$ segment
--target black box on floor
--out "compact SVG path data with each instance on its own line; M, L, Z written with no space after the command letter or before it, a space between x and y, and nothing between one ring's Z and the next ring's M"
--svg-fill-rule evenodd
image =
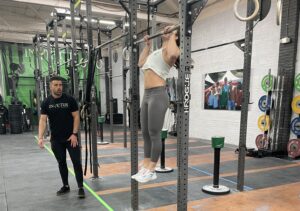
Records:
M123 124L123 114L119 113L115 113L114 115L113 113L113 123L116 124Z
M114 113L113 116L113 124L123 124L123 114L119 113ZM108 113L107 112L106 117L105 123L109 124L110 122L110 114Z

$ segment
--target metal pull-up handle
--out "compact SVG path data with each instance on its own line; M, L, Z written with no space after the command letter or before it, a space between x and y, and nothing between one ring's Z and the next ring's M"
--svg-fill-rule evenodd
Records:
M163 35L166 34L170 33L180 28L180 25L175 25L175 26L171 28L166 32L162 31L155 34L149 36L148 39L150 40ZM139 40L134 43L136 45L141 43L145 41L144 40L143 38Z
M280 25L281 24L282 12L282 0L277 0L277 6L276 17L276 21L277 25Z
M128 48L126 47L125 47L122 52L122 56L123 60L128 61L129 61L130 57Z
M80 62L77 64L75 65L77 66L81 66L82 68L86 68L88 61L87 59L81 58Z
M244 17L240 16L237 10L238 10L238 4L239 4L241 0L236 0L234 4L234 11L235 17L241 21L248 21L254 19L257 15L259 11L260 7L259 2L259 0L252 0L255 6L255 9L253 13L248 17Z
M96 68L100 70L104 67L104 63L102 59L99 59L96 63Z

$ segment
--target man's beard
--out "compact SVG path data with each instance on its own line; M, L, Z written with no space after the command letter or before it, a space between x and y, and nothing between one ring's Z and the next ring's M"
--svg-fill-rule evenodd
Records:
M53 94L56 96L61 96L62 95L62 91L58 91L54 92L53 90Z

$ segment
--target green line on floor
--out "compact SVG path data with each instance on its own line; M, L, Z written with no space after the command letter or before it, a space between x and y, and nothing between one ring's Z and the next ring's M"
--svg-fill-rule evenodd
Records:
M106 209L107 207L107 210L112 211L113 211L113 208L111 207L98 195L97 194L93 189L89 187L89 185L85 182L83 182L84 187L101 203ZM52 150L45 144L44 145L45 149L51 154L54 156L54 154ZM69 172L74 176L75 176L75 175L74 171L70 168L68 167ZM35 137L36 141L38 141L38 137L36 135Z

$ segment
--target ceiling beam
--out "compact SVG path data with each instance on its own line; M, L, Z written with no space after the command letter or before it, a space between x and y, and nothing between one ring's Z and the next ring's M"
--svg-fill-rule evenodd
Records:
M36 14L38 18L44 22L46 24L47 24L47 20L43 18L41 14L30 4L27 6Z
M10 25L5 19L3 19L5 18L0 16L0 21L5 24L9 29Z
M21 43L25 43L32 44L32 39L33 37L31 33L27 34L23 32L22 33L21 32L22 36L17 32L6 32L0 31L0 42L6 42Z
M164 3L166 3L168 8L170 8L170 10L174 11L178 11L179 7L178 9L178 4L174 4L174 2L172 1L167 1Z
M49 0L45 1L37 0L11 0L11 1L29 4L32 4L46 6L55 7L66 8L70 8L70 6L69 1L65 1ZM93 13L113 17L119 18L125 16L125 11L117 11L112 13L109 9L111 9L112 8L107 8L108 10L102 9L103 7L101 8L94 6L92 8ZM174 18L170 18L157 15L156 17L156 21L162 23L174 24L178 23L178 19ZM139 12L138 14L138 18L143 20L147 20L147 14L145 13ZM81 6L81 11L85 12L86 5L83 2Z

